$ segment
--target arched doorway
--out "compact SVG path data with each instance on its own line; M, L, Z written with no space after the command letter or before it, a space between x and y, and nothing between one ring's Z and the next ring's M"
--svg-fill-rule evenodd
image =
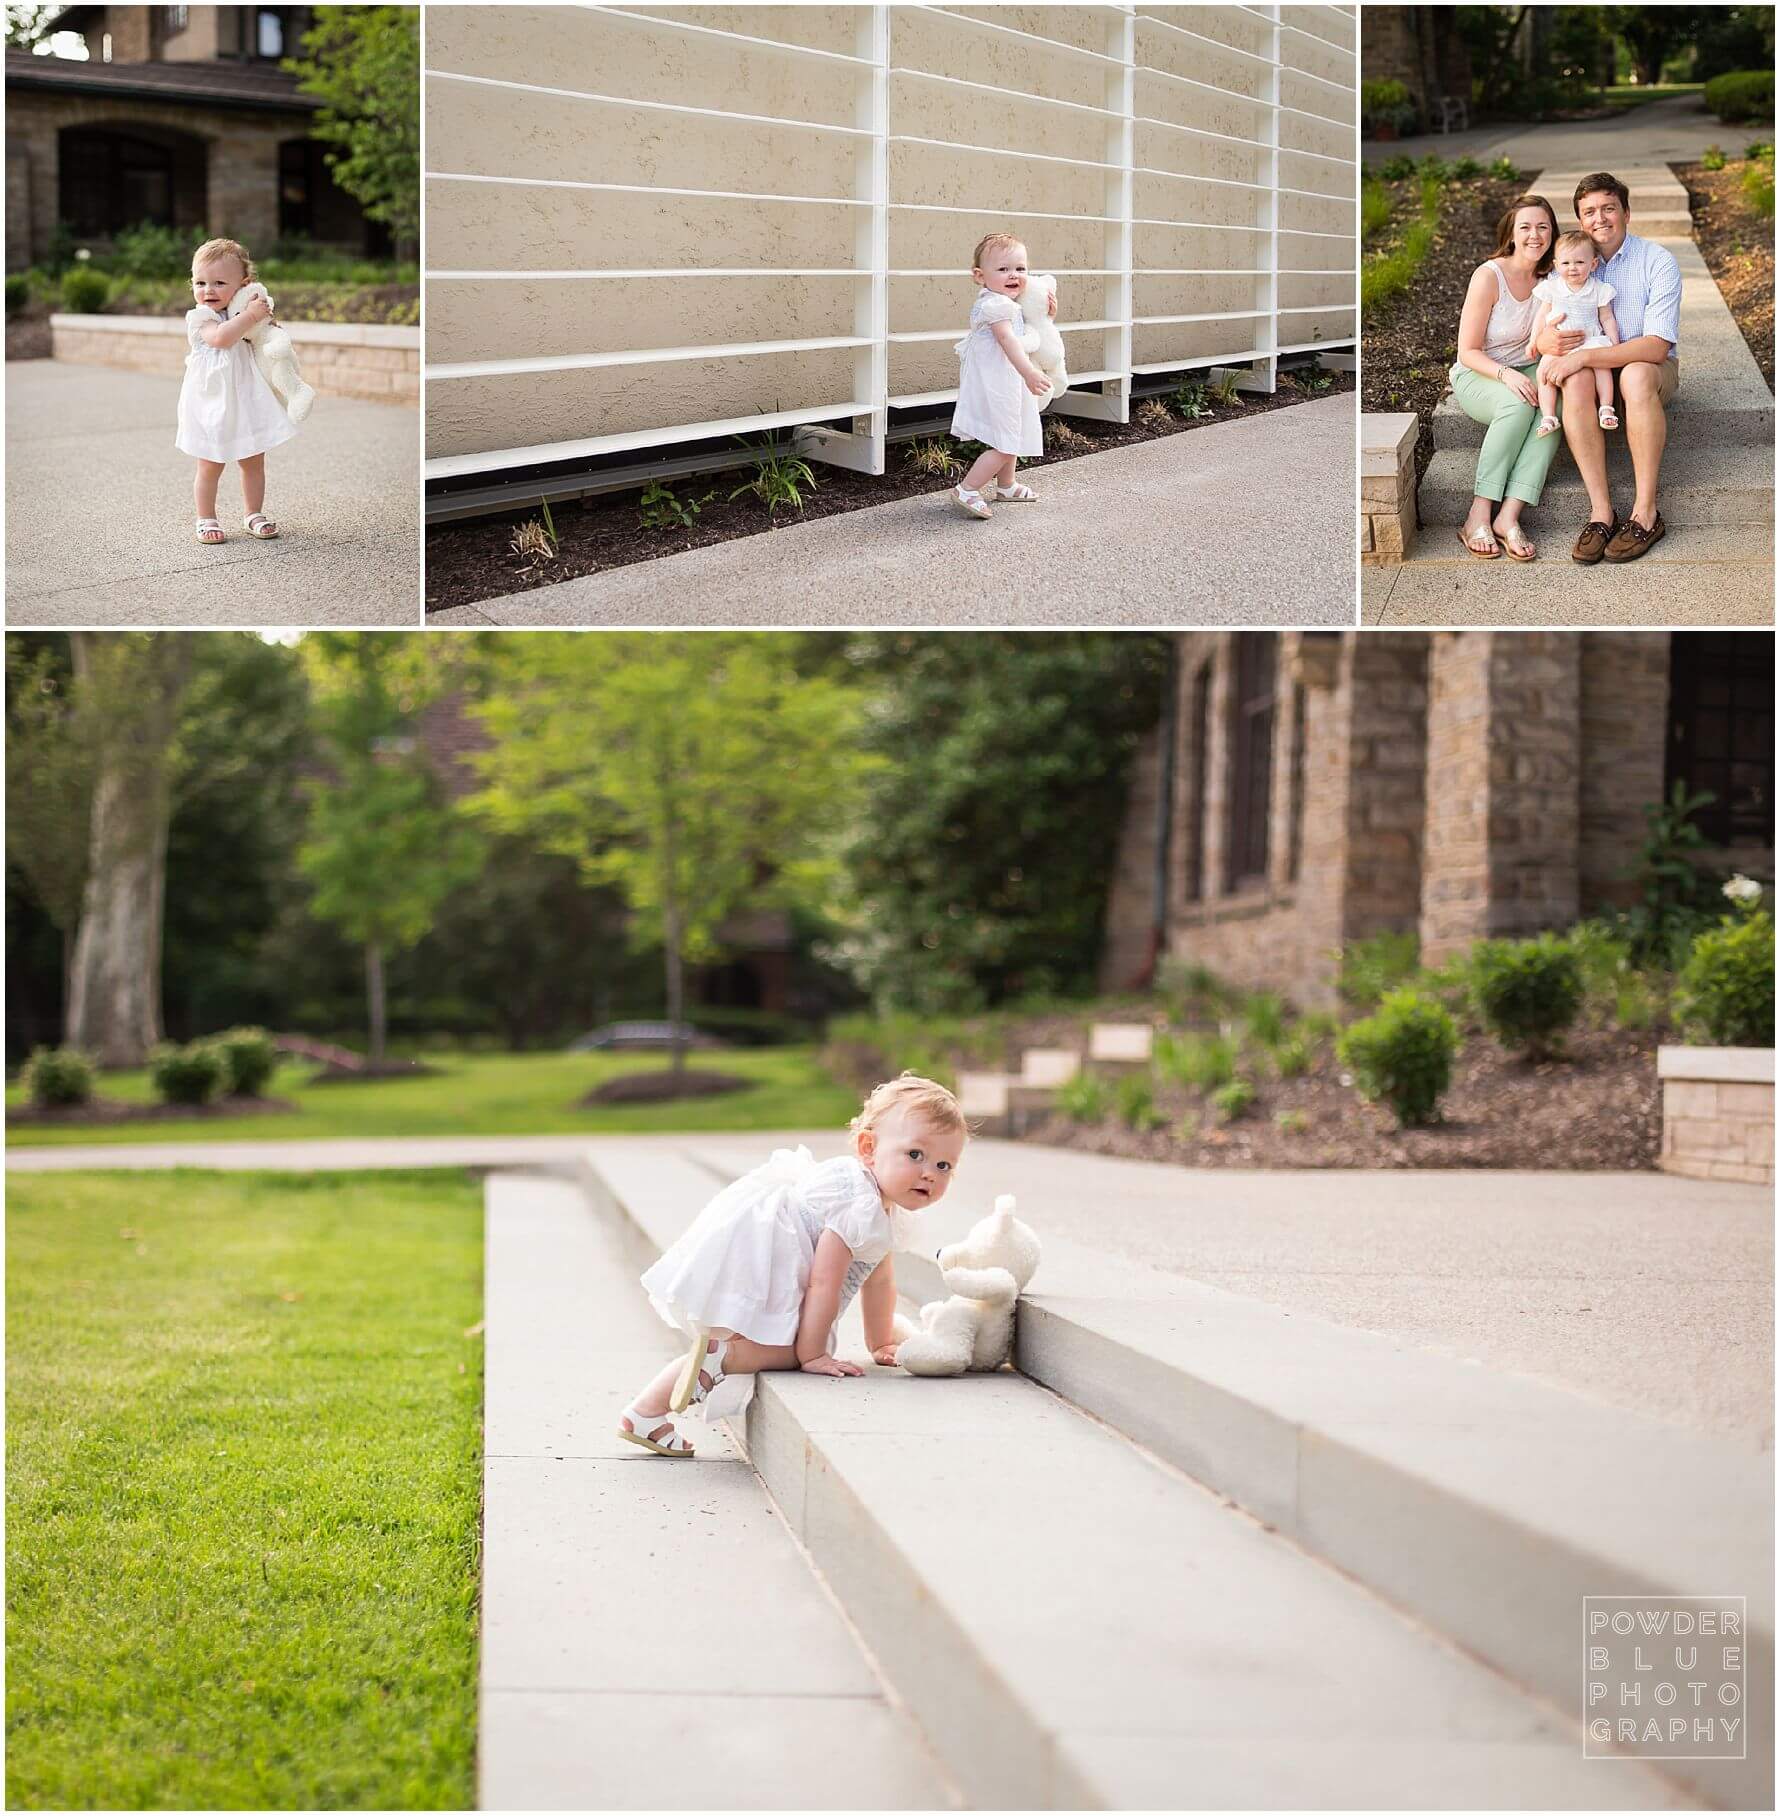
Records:
M314 139L298 138L279 142L279 234L281 239L306 239L371 258L390 257L393 245L386 227L365 217L358 203L335 183L326 161L326 147Z
M81 239L106 239L145 221L182 230L203 226L205 218L207 153L204 141L192 134L129 121L115 126L84 125L62 128L58 136L58 216Z

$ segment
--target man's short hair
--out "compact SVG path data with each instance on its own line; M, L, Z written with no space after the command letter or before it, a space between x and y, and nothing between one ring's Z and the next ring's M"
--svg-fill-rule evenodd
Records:
M1584 177L1578 184L1573 197L1573 209L1579 216L1580 202L1587 194L1599 192L1611 193L1616 196L1624 213L1629 217L1630 211L1629 191L1626 185L1610 173L1599 172Z

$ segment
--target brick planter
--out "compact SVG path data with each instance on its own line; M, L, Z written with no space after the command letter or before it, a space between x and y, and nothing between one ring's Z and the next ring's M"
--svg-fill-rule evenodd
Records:
M1663 1141L1659 1164L1662 1170L1699 1178L1740 1181L1769 1186L1773 1185L1775 1055L1771 1049L1664 1046L1658 1050L1658 1071L1663 1090Z
M1416 523L1415 453L1420 419L1415 412L1361 413L1360 479L1362 496L1360 534L1361 559L1365 564L1379 566L1400 564L1413 541Z
M321 395L345 396L412 405L419 405L420 332L417 327L352 324L286 323L306 381ZM183 371L188 349L183 317L57 313L50 317L54 359L173 374Z

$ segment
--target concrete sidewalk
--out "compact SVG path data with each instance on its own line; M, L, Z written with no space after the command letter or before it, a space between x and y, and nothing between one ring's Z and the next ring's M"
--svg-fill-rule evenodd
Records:
M520 593L430 614L431 626L646 626L754 624L880 625L889 613L900 623L925 626L1294 625L1350 626L1356 621L1350 532L1355 494L1355 395L1345 394L1144 444L1030 469L1038 505L998 508L990 524L970 522L949 505L945 490Z
M231 464L220 483L218 515L229 540L208 548L193 538L192 461L174 448L178 377L34 359L6 363L6 620L11 627L122 626L203 628L318 625L419 627L419 414L409 407L321 397L300 434L268 457L267 509L283 531L277 540L258 542L243 531L238 469Z
M1447 135L1429 134L1391 142L1362 139L1362 162L1368 169L1401 154L1416 159L1432 154L1449 161L1466 154L1485 162L1507 154L1522 171L1550 168L1616 169L1617 164L1694 162L1709 145L1718 144L1728 152L1760 134L1759 129L1728 126L1706 110L1698 95L1668 98L1635 107L1612 119L1570 123L1500 122Z

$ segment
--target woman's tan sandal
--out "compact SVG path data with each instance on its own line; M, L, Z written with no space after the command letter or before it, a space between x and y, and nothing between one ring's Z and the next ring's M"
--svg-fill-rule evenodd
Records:
M996 502L1037 502L1038 496L1028 485L1017 482L1010 486L997 487L992 495Z
M967 489L960 483L953 488L951 496L956 507L971 517L986 521L991 518L991 511L981 492Z
M212 545L226 542L226 537L218 520L213 517L195 519L196 539L199 543Z
M673 1428L666 1414L644 1414L633 1403L619 1415L628 1424L619 1426L617 1436L659 1455L675 1458L692 1457L695 1453L693 1446Z
M1484 526L1469 534L1461 527L1455 531L1458 541L1474 559L1491 560L1500 558L1501 551L1495 540L1494 532ZM1478 538L1488 538L1490 547L1486 548L1478 546Z
M1509 558L1519 562L1531 562L1537 558L1536 546L1527 538L1519 526L1515 525L1505 531L1496 532L1502 546Z
M266 540L278 538L279 531L275 522L262 512L256 512L247 516L244 521L244 526L249 533L258 539Z

